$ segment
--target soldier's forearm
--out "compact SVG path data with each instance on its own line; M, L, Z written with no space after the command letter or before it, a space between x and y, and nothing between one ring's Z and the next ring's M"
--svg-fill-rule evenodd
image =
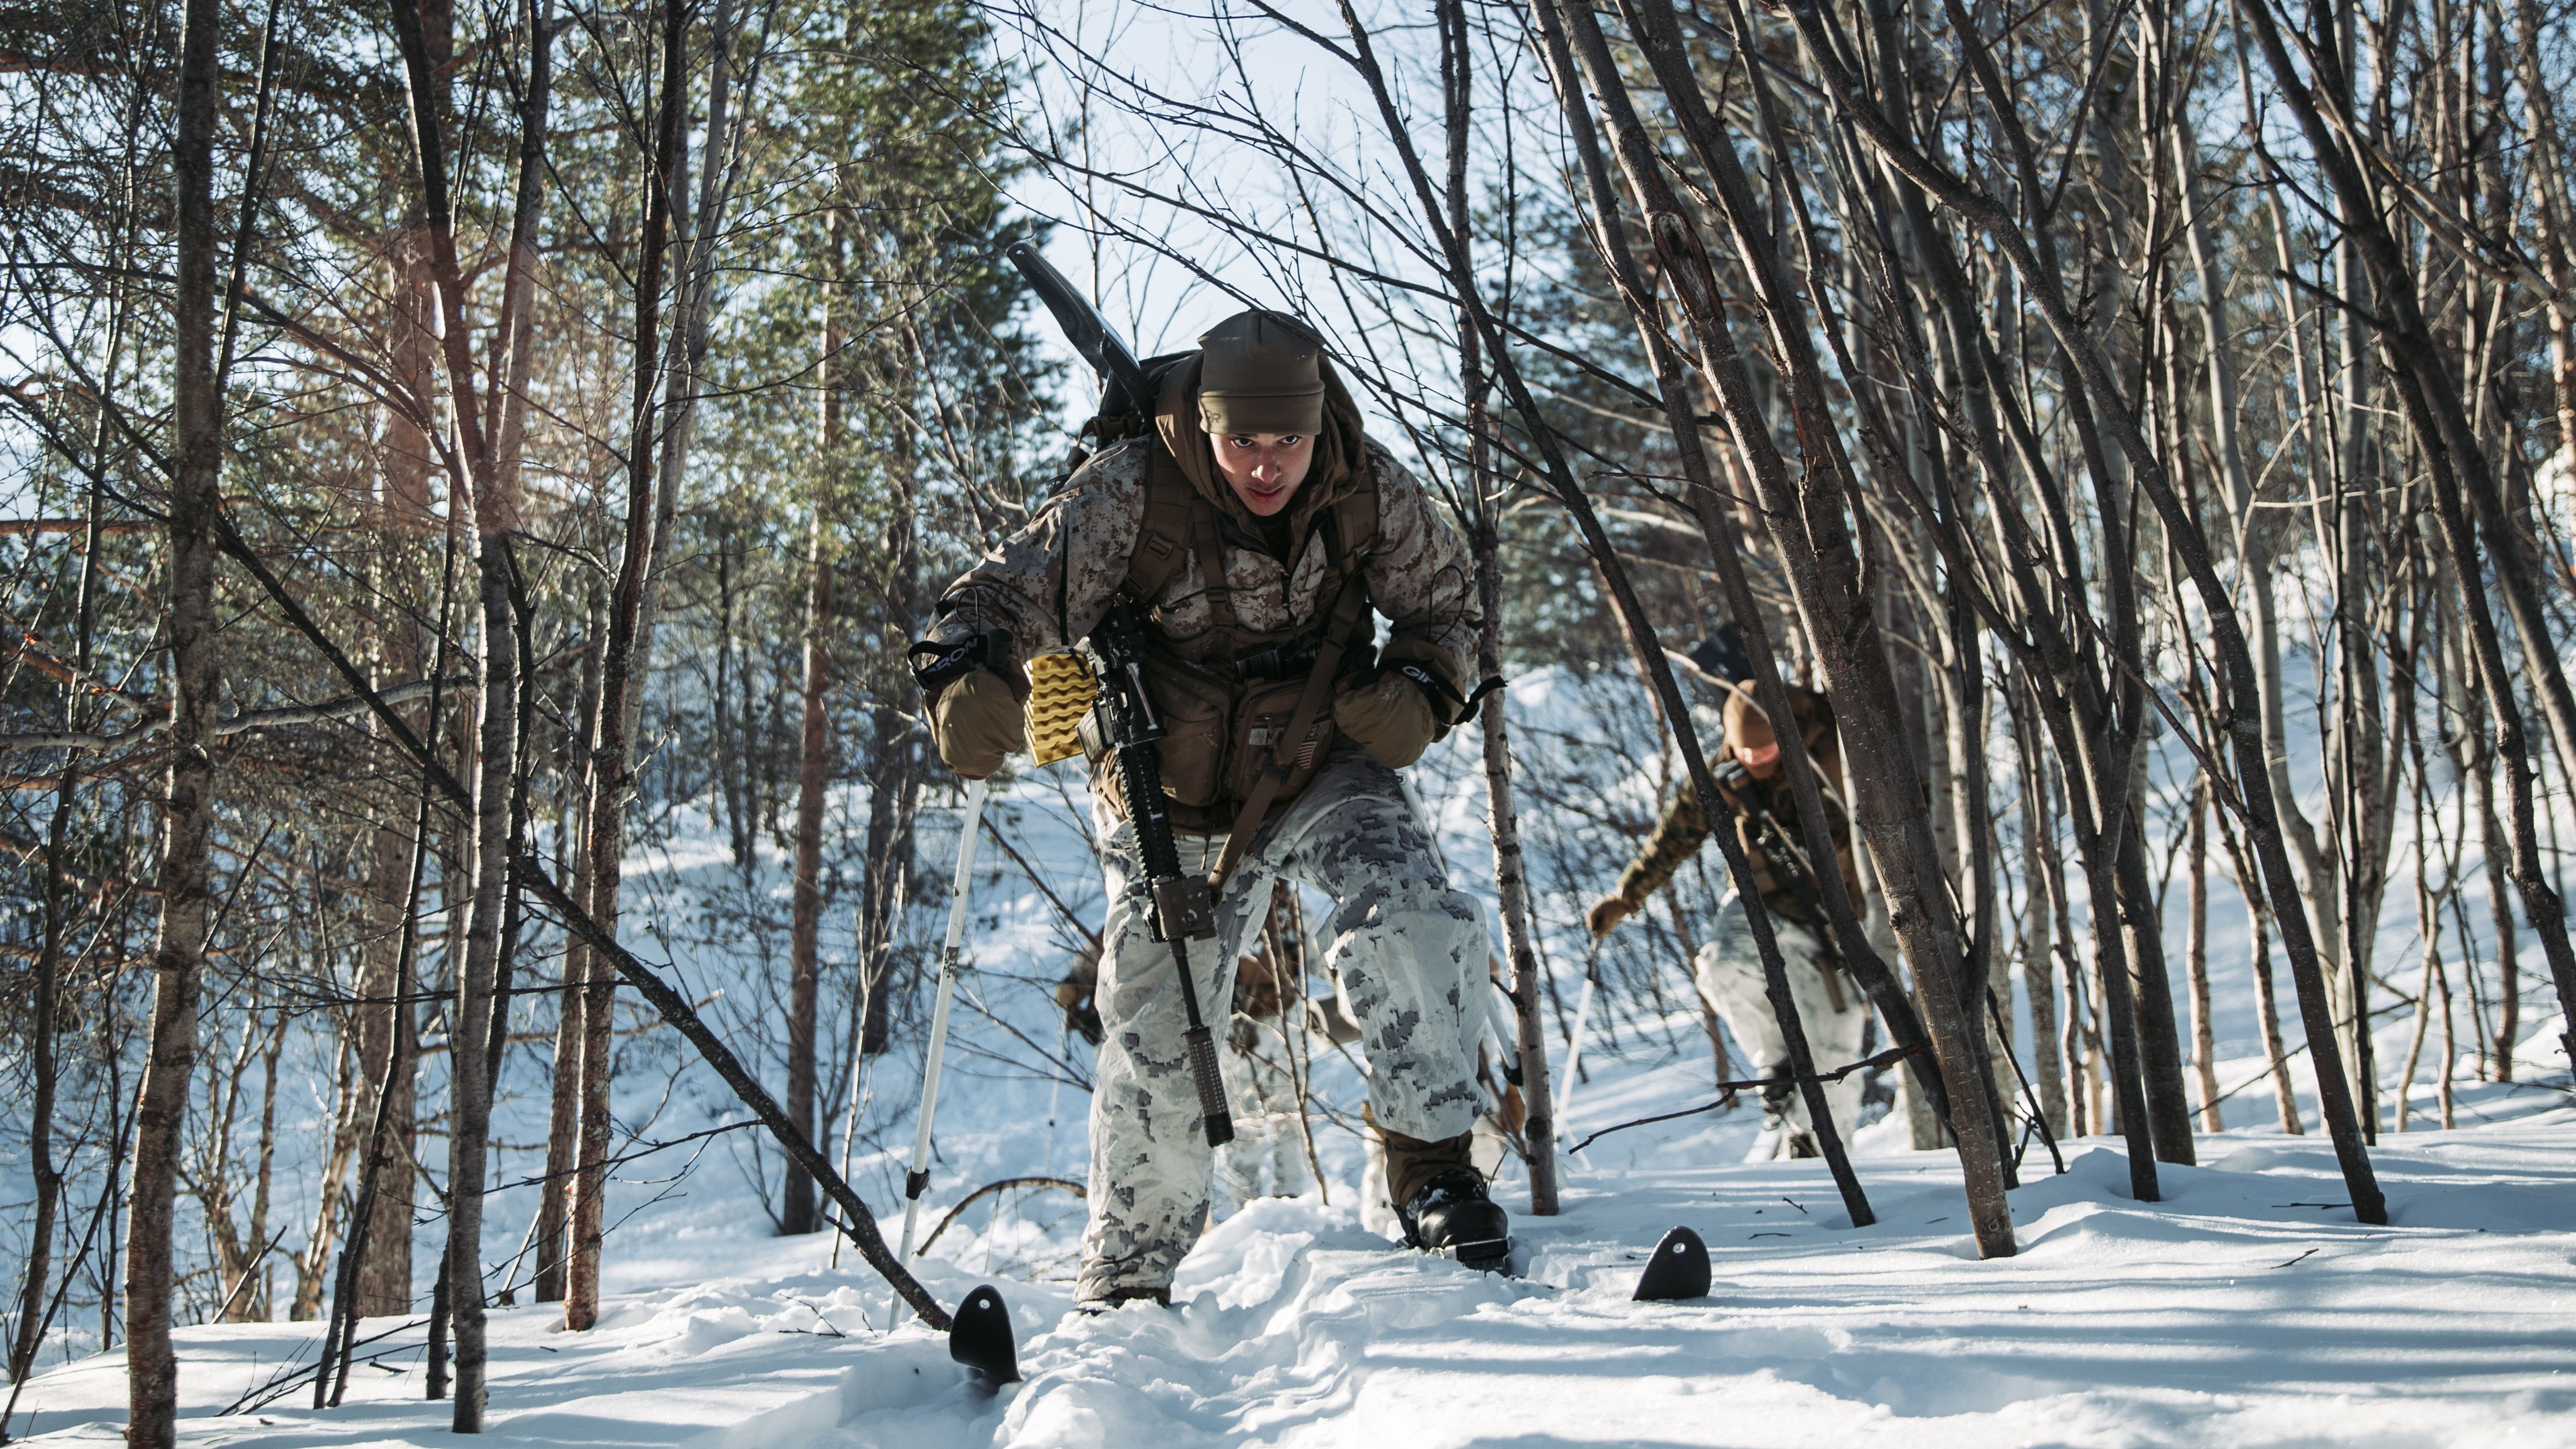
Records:
M1621 875L1617 894L1638 905L1666 886L1680 865L1701 849L1711 830L1694 789L1686 782L1679 788L1661 816L1646 846Z

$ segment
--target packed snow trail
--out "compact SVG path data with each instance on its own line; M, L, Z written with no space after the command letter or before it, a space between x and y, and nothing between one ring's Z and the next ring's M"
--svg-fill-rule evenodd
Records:
M944 1340L915 1324L885 1339L885 1289L863 1272L824 1270L822 1244L700 1225L662 1248L661 1271L709 1270L687 1286L618 1295L592 1334L563 1334L551 1308L495 1311L491 1442L632 1446L1031 1446L1360 1445L1366 1449L1623 1444L1995 1449L2006 1444L2576 1444L2576 1107L2556 1106L2514 1123L2384 1138L2375 1155L2395 1211L2388 1229L2353 1222L2326 1142L2265 1136L2202 1138L2208 1167L2165 1169L2166 1202L2134 1204L2114 1146L2078 1144L2065 1177L2036 1177L2012 1195L2021 1256L1975 1261L1952 1162L1940 1153L1864 1158L1881 1226L1849 1229L1820 1165L1700 1166L1586 1174L1561 1218L1517 1220L1527 1277L1494 1277L1397 1249L1312 1199L1260 1201L1211 1230L1184 1264L1173 1311L1138 1304L1096 1319L1072 1314L1064 1285L1005 1281L1027 1381L988 1397L948 1360ZM375 1345L400 1350L353 1375L349 1406L315 1415L298 1393L246 1414L216 1413L297 1354L309 1360L318 1325L205 1326L180 1334L187 1445L451 1445L443 1407L422 1403L418 1328ZM78 1362L31 1383L13 1429L56 1445L121 1443L122 1362L114 1355ZM1627 1298L1650 1245L1677 1222L1706 1235L1716 1270L1712 1296L1694 1304L1633 1304ZM978 1279L933 1257L925 1279L952 1303Z

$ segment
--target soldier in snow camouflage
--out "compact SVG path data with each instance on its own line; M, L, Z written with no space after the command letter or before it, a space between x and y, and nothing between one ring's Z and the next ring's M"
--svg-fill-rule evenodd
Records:
M1622 874L1616 891L1593 905L1586 919L1596 937L1604 935L1661 889L1717 828L1734 830L1753 866L1755 886L1772 921L1794 1003L1819 1068L1838 1066L1865 1053L1871 1007L1824 938L1824 908L1805 860L1813 846L1796 827L1773 725L1743 682L1749 662L1714 677L1728 693L1719 721L1732 769L1721 768L1723 823L1716 822L1687 780L1676 789L1646 845ZM1764 988L1763 971L1744 901L1730 886L1720 906L1711 939L1700 947L1694 962L1696 983L1769 1085L1764 1088L1765 1128L1748 1160L1815 1156L1819 1150L1803 1098L1791 1083L1788 1047ZM1857 882L1847 818L1840 804L1841 764L1830 704L1820 694L1793 686L1789 691L1796 727L1821 778L1834 849L1846 882ZM1856 1075L1825 1086L1837 1131L1849 1138L1866 1086ZM1865 916L1878 907L1855 894L1853 906Z
M1168 735L1156 746L1185 873L1216 868L1242 800L1245 752L1271 746L1238 728L1262 658L1310 661L1343 590L1361 589L1390 632L1372 655L1362 611L1357 646L1331 680L1329 723L1310 781L1261 818L1221 890L1218 940L1189 954L1201 1001L1225 1003L1279 878L1304 883L1331 897L1326 966L1341 980L1370 1060L1372 1108L1389 1154L1390 1197L1415 1244L1498 1262L1508 1240L1468 1158L1477 1000L1470 988L1488 948L1478 905L1451 885L1396 777L1456 718L1480 619L1464 548L1420 484L1362 431L1358 411L1306 327L1274 312L1230 317L1164 373L1151 435L1109 446L947 591L939 606L939 643L988 640L988 667L938 688L929 715L943 758L968 777L987 775L1023 743L1021 666L1035 654L1074 647L1121 598L1143 609L1150 642L1146 686ZM1167 1298L1172 1275L1207 1219L1212 1163L1183 1047L1184 1015L1170 951L1152 941L1133 834L1095 756L1093 792L1111 902L1095 1002L1104 1028L1093 1101L1090 1207L1078 1296L1087 1305ZM1311 667L1299 662L1268 676L1301 688Z

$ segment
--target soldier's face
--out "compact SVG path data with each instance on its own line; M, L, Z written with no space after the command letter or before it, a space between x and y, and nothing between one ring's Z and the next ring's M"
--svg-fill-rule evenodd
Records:
M1310 435L1261 433L1217 436L1211 440L1217 465L1239 500L1256 516L1270 517L1286 509L1311 467L1314 443Z

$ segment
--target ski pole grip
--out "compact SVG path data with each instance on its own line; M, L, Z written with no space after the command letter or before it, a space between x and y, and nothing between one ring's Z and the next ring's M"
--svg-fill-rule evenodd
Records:
M1207 1140L1212 1147L1225 1145L1234 1138L1234 1130L1219 1071L1211 1030L1202 1025L1188 1029L1184 1034L1186 1049L1203 1116Z

